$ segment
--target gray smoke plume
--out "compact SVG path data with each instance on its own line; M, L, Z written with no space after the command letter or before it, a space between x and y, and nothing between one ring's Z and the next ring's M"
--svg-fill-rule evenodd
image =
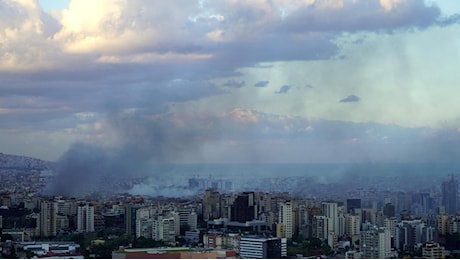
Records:
M134 101L120 99L110 100L106 120L110 126L118 135L118 146L109 147L96 144L78 142L72 145L60 158L54 171L55 176L43 192L48 195L83 196L124 192L130 190L135 183L152 176L151 165L157 163L177 162L192 153L195 159L200 157L199 149L204 139L199 137L200 131L193 127L180 127L173 121L171 116L168 112L168 106L176 102L197 99L209 95L213 95L220 92L211 85L204 82L179 81L175 80L156 85L142 90L132 88L126 91L137 92L136 109L128 109ZM214 133L206 133L212 137Z
M56 176L44 192L55 195L76 196L82 196L94 194L106 194L124 192L130 190L135 182L152 176L151 165L155 163L166 163L174 161L180 161L182 156L190 152L199 151L202 144L201 140L197 138L197 133L189 129L177 128L168 120L161 117L155 120L150 120L139 114L132 114L128 116L118 114L111 116L110 120L115 129L120 132L122 146L113 148L84 143L76 143L57 161Z

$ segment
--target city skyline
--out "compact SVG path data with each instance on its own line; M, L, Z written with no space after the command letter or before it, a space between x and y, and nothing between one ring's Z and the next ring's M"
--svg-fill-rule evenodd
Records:
M218 2L202 1L66 1L8 0L0 2L0 51L0 134L1 152L63 162L65 170L72 159L83 164L96 160L105 171L138 165L141 172L146 162L190 163L260 163L273 162L290 163L369 162L455 162L459 155L460 131L456 97L458 93L456 73L459 61L460 3L453 1L376 0L372 1L226 1Z

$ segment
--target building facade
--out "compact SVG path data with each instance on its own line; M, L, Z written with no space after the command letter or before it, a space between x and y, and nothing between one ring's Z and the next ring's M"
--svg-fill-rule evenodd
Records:
M290 238L292 238L294 229L293 224L293 209L292 202L290 201L286 201L288 202L280 203L279 208L279 222L283 227L283 231L285 231L281 233L279 237Z
M93 206L89 204L82 204L78 206L77 213L77 232L93 232L95 231L94 226L94 206Z
M450 180L446 181L442 183L442 204L445 208L447 214L453 215L457 212L457 208L458 186L458 181L454 179L454 176L452 175Z
M283 257L287 256L286 243L287 239L277 238L253 237L241 237L239 253L241 258L245 258L260 259L279 259Z

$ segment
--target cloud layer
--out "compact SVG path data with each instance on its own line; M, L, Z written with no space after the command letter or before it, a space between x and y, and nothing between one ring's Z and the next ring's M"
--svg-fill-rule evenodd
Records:
M71 147L67 154L81 154L79 150L96 151L116 148L119 154L103 156L102 160L111 161L122 156L132 155L145 161L167 162L260 161L327 161L331 158L340 161L374 158L398 159L373 148L382 145L392 152L392 139L410 135L406 131L416 131L419 143L426 139L421 133L428 128L419 124L424 118L417 119L409 130L395 126L396 132L392 134L388 125L401 125L412 120L397 117L403 114L408 117L415 108L404 104L421 102L434 118L440 112L426 100L434 93L435 80L425 79L429 86L418 83L418 66L436 59L428 54L423 62L417 60L421 51L407 43L415 37L425 37L426 46L430 46L428 34L455 35L448 30L458 30L456 15L445 17L437 5L415 0L249 1L198 1L188 0L147 2L138 0L110 1L71 0L68 9L47 13L34 0L6 1L0 2L0 106L0 140L10 152L23 154L32 151L34 156L66 162L65 148ZM399 92L397 107L404 107L405 113L393 113L377 102L371 102L373 95ZM382 129L386 138L369 140L363 133L370 127L366 124L378 124L372 129ZM458 122L449 117L448 133L455 135ZM357 152L352 156L344 156L345 152L331 155L331 151L345 151L351 147ZM319 152L304 151L305 146L320 145ZM361 102L359 97L349 93L366 93L366 102ZM450 43L446 50L456 49L455 41L445 41ZM370 48L373 43L382 44L380 48ZM346 106L342 102L357 102L352 106ZM309 153L307 160L298 154ZM75 141L84 145L69 146ZM449 56L456 61L458 54ZM441 85L452 86L451 81Z

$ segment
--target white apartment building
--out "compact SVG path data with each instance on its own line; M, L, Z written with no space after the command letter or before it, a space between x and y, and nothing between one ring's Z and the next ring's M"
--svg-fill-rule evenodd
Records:
M94 206L86 204L84 205L82 204L78 206L77 211L77 232L93 232L95 231L94 226Z

